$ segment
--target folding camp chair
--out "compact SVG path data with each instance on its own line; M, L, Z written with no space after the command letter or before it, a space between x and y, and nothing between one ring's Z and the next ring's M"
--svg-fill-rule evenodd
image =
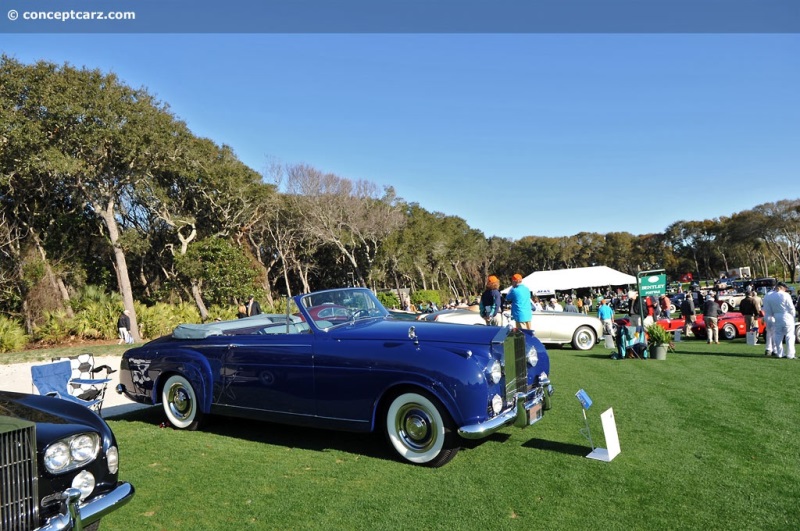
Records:
M617 350L612 356L612 359L617 359L634 358L645 359L649 357L646 341L642 327L624 326L618 326L615 342Z
M52 396L85 406L100 415L106 386L112 379L76 379L72 377L72 366L70 360L65 360L43 365L31 366L32 383L40 395ZM73 395L70 391L72 384L79 385L95 386L99 391L95 398L86 400Z
M66 360L70 362L72 371L72 375L69 386L70 394L86 401L105 398L104 397L107 384L107 380L98 378L98 373L104 372L102 376L107 379L111 373L117 372L108 365L102 365L95 368L95 360L93 354L89 353L83 353L76 356L68 357L54 358L50 361L62 361Z

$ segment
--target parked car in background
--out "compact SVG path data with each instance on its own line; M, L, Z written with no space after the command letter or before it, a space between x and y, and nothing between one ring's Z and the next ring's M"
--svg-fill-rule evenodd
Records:
M694 304L696 309L701 309L702 305L702 300L698 292L683 292L672 295L669 297L671 302L670 309L672 315L677 315L680 311L680 307L688 293L690 293L693 298Z
M544 344L570 344L577 350L589 350L597 343L602 334L602 323L597 317L578 313L542 311L535 311L532 315L531 325L535 336ZM420 315L418 319L422 320L463 324L482 325L486 324L477 312L463 309L454 309ZM503 326L514 325L509 316L504 314Z
M102 517L126 504L134 496L134 488L128 483L118 481L119 455L116 441L110 428L98 415L83 406L58 398L0 391L0 530L70 530L75 529L96 530Z
M751 288L757 290L760 288L765 288L765 291L768 292L777 285L777 279L773 277L765 277L753 279L750 283Z
M744 337L747 332L744 317L740 312L729 312L722 315L718 318L719 337L730 340L740 337ZM703 339L707 339L707 335L706 324L702 318L698 318L691 328L692 331L695 336ZM763 335L765 331L764 319L759 319L758 322L759 329L758 330L759 335Z
M422 313L417 315L416 319L420 321L449 323L456 324L479 325L486 325L486 323L477 311L473 311L465 308L457 308L455 309L447 309L429 313ZM502 325L506 326L508 323L507 318Z
M722 312L727 312L731 310L738 310L742 300L747 297L745 293L731 292L718 292L716 298Z
M168 421L178 429L196 430L209 413L296 425L361 432L382 431L399 457L409 462L433 467L443 465L453 458L465 440L481 439L508 425L524 427L538 422L550 407L549 357L543 345L533 334L500 327L468 326L393 319L370 290L363 288L344 288L296 296L289 301L285 316L263 315L202 325L179 325L172 334L126 351L122 358L118 391L136 402L162 405ZM348 318L333 323L319 307L330 308L330 304L348 309ZM330 315L341 317L338 310Z
M394 319L401 320L416 320L419 313L410 311L403 310L389 309L389 317Z
M676 330L682 330L685 323L684 317L679 317L668 320L666 319L658 319L654 323L670 332L674 332ZM630 326L630 320L628 316L616 319L613 323L617 326ZM695 319L702 319L703 315L697 315Z

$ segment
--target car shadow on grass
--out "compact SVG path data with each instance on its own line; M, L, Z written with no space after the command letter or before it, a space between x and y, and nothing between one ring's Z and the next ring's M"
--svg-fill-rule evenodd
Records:
M238 418L208 415L199 431L220 436L284 447L320 452L332 450L371 458L404 463L395 453L381 431L372 433L360 433L304 427ZM125 413L114 417L113 421L132 422L148 425L155 429L174 430L166 421L162 408L158 405ZM506 440L509 435L498 432L482 440L464 442L463 450L468 451L489 440Z

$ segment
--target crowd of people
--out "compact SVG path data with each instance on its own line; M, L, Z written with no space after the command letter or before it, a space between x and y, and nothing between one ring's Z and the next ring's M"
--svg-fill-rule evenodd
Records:
M538 311L547 311L590 314L595 312L602 324L604 334L613 335L615 312L624 305L631 326L641 327L659 319L672 320L672 300L666 294L659 297L640 297L636 291L625 293L621 291L601 293L595 292L579 296L573 294L565 296L562 305L555 296L542 298L533 294L523 282L523 276L517 273L511 277L511 286L504 298L500 291L500 279L493 274L488 277L482 295L471 304L465 299L459 301L451 300L443 308L475 308L488 325L500 325L503 321L504 306L510 306L510 316L520 329L531 329L532 313ZM795 306L785 283L780 282L761 300L749 286L739 309L744 318L746 330L755 332L759 330L758 320L763 319L766 329L766 346L765 355L795 359L795 317L800 308L800 298ZM719 319L724 313L719 302L711 291L704 296L698 291L685 293L678 309L684 321L682 332L688 336L700 310L706 328L707 344L719 344ZM252 295L238 307L238 318L261 314L261 307ZM120 342L132 343L128 310L121 313L118 322ZM427 301L418 308L412 305L408 297L402 297L402 308L407 311L439 311L435 301ZM699 307L694 303L699 300Z

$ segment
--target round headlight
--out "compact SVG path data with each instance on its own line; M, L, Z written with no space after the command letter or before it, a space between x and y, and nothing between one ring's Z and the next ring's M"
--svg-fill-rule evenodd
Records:
M89 472L84 470L77 474L73 480L71 485L72 487L80 490L81 494L80 500L84 500L91 494L95 487L95 477Z
M503 405L503 401L501 397L499 395L495 394L492 399L491 403L492 405L492 409L495 415L499 413L502 409Z
M119 459L117 447L111 446L108 450L106 455L107 459L108 466L110 473L115 474L118 470Z
M495 360L492 365L490 371L491 379L494 384L499 383L502 377L502 367L499 361Z
M82 464L95 458L98 450L99 440L97 436L93 434L84 434L76 437L70 441L70 451L73 459L78 463L75 464Z
M538 362L538 354L535 347L531 346L533 347L530 347L526 355L528 364L532 366L535 366Z
M65 442L61 441L47 448L44 455L44 463L48 471L52 473L56 473L70 464L70 454L69 447Z

